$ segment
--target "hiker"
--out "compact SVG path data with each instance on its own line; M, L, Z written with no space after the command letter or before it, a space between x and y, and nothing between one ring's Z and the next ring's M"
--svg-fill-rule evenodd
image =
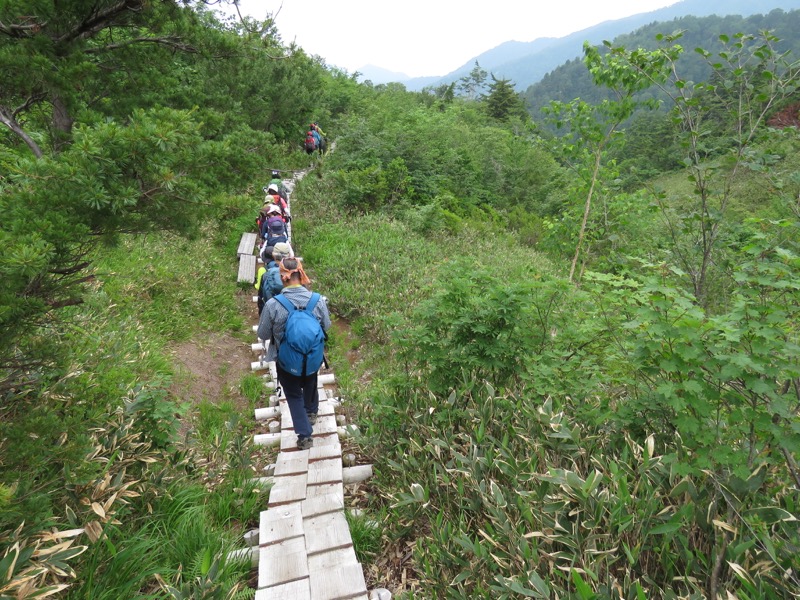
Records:
M266 193L269 194L269 188L274 186L276 190L278 195L282 198L284 202L288 205L288 191L281 178L278 171L273 170L271 174L271 179L268 183L268 185L264 188Z
M313 129L309 129L306 134L304 144L304 148L307 154L311 155L317 147L317 141L319 138L319 134L314 131Z
M317 386L317 372L323 363L324 340L331 323L326 298L317 293L313 293L305 287L311 283L298 259L286 257L280 263L280 273L284 287L282 292L268 301L261 315L257 332L260 339L271 342L268 346L265 361L276 361L278 379L288 402L299 449L305 450L313 446L313 426L316 422L319 405ZM306 317L306 307L321 327L315 329L311 320ZM300 342L308 337L314 340L302 349ZM301 319L305 320L307 327L300 327ZM289 339L293 334L297 338Z
M288 220L289 216L289 206L287 200L281 196L277 185L271 182L264 190L266 194L264 204L273 204L279 207L282 215Z
M276 254L279 261L289 254L282 249L276 252L273 246L265 246L261 250L260 255L264 264L258 271L255 285L258 295L258 311L260 316L264 306L269 299L276 295L281 293L283 286L280 276L278 263L274 260ZM288 246L286 243L281 245Z
M312 130L316 132L319 138L318 147L320 154L324 154L327 148L327 140L325 134L316 122L313 122L311 125Z
M262 239L264 239L267 246L273 246L280 242L288 242L288 230L286 225L286 221L281 214L280 209L277 205L271 204L267 207L266 214L266 220L263 222L260 230Z
M322 141L322 137L319 132L315 123L310 124L310 133L314 139L315 145L315 149L320 149Z

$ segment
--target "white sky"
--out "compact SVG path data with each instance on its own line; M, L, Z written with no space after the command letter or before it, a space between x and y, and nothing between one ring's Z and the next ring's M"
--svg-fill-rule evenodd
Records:
M406 0L400 2L389 0L240 0L241 12L261 20L269 13L277 14L276 24L285 45L294 41L309 54L322 56L327 63L353 72L369 64L414 77L444 75L456 69L474 57L508 40L527 42L542 37L561 37L599 23L653 10L674 4L677 0Z

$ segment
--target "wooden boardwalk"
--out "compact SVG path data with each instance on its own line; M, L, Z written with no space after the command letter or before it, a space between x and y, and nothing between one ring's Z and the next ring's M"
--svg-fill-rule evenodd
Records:
M252 284L255 283L257 258L254 253L258 237L256 233L243 233L237 250L237 254L239 261L239 266L237 278L237 282L248 282Z
M339 403L332 398L333 392L324 388L324 383L333 380L333 375L319 377L319 410L317 422L313 426L313 447L307 450L298 449L288 404L282 392L271 397L271 408L256 409L256 419L277 419L269 424L271 433L254 436L255 444L279 445L280 449L274 468L267 509L260 513L260 524L258 534L258 580L255 600L369 600L362 566L357 560L345 515L344 488L349 472L366 467L343 468L339 433L343 431L337 422L334 409ZM258 237L246 233L239 245L240 266L238 279L249 276L250 255L253 259L253 278L255 274L255 257L252 251ZM253 370L268 369L270 381L265 381L265 386L274 389L278 388L275 363L263 363L260 359L250 365ZM260 341L251 348L257 352L262 352ZM243 273L243 258L247 263L247 273ZM354 480L365 478L359 475Z
M307 450L298 450L288 406L284 398L279 401L281 422L280 449L274 472L274 483L269 496L268 509L260 514L259 543L259 568L256 600L344 600L349 599L368 600L367 590L362 568L356 557L344 509L344 470L342 464L342 451L332 401L327 398L325 389L320 389L320 410L313 434L314 446Z

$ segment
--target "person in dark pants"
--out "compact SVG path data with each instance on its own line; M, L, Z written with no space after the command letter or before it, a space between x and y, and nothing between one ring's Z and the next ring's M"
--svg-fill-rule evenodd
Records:
M282 369L277 359L279 347L284 337L285 326L289 313L275 298L271 298L266 304L261 314L257 334L262 340L270 341L265 361L276 361L279 382L286 396L293 422L295 432L298 436L297 443L299 449L309 449L313 444L312 433L318 410L319 403L316 372L305 377L295 376ZM280 272L284 287L281 294L298 308L305 307L313 294L305 287L311 283L298 259L286 257L280 262ZM322 296L315 306L312 313L320 323L323 331L327 332L331 324L326 298Z

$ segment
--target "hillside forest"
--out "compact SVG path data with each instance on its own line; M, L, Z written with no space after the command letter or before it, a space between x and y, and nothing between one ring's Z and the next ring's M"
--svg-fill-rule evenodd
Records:
M521 598L793 598L800 595L800 234L798 11L739 19L710 17L657 24L585 51L583 59L563 66L569 86L553 72L526 96L479 65L455 84L413 93L398 84L370 85L283 41L274 21L221 17L212 2L119 0L0 2L0 276L0 598L225 599L254 597L250 567L230 555L266 504L266 492L253 482L269 457L252 443L254 409L267 397L261 378L246 372L252 290L235 284L235 252L241 232L251 230L270 171L312 169L292 191L294 244L337 319L329 346L340 392L361 432L354 447L377 473L354 499L370 520L351 519L351 532L370 587L385 587L404 599ZM309 158L302 150L303 134L317 120L336 145L326 156Z

